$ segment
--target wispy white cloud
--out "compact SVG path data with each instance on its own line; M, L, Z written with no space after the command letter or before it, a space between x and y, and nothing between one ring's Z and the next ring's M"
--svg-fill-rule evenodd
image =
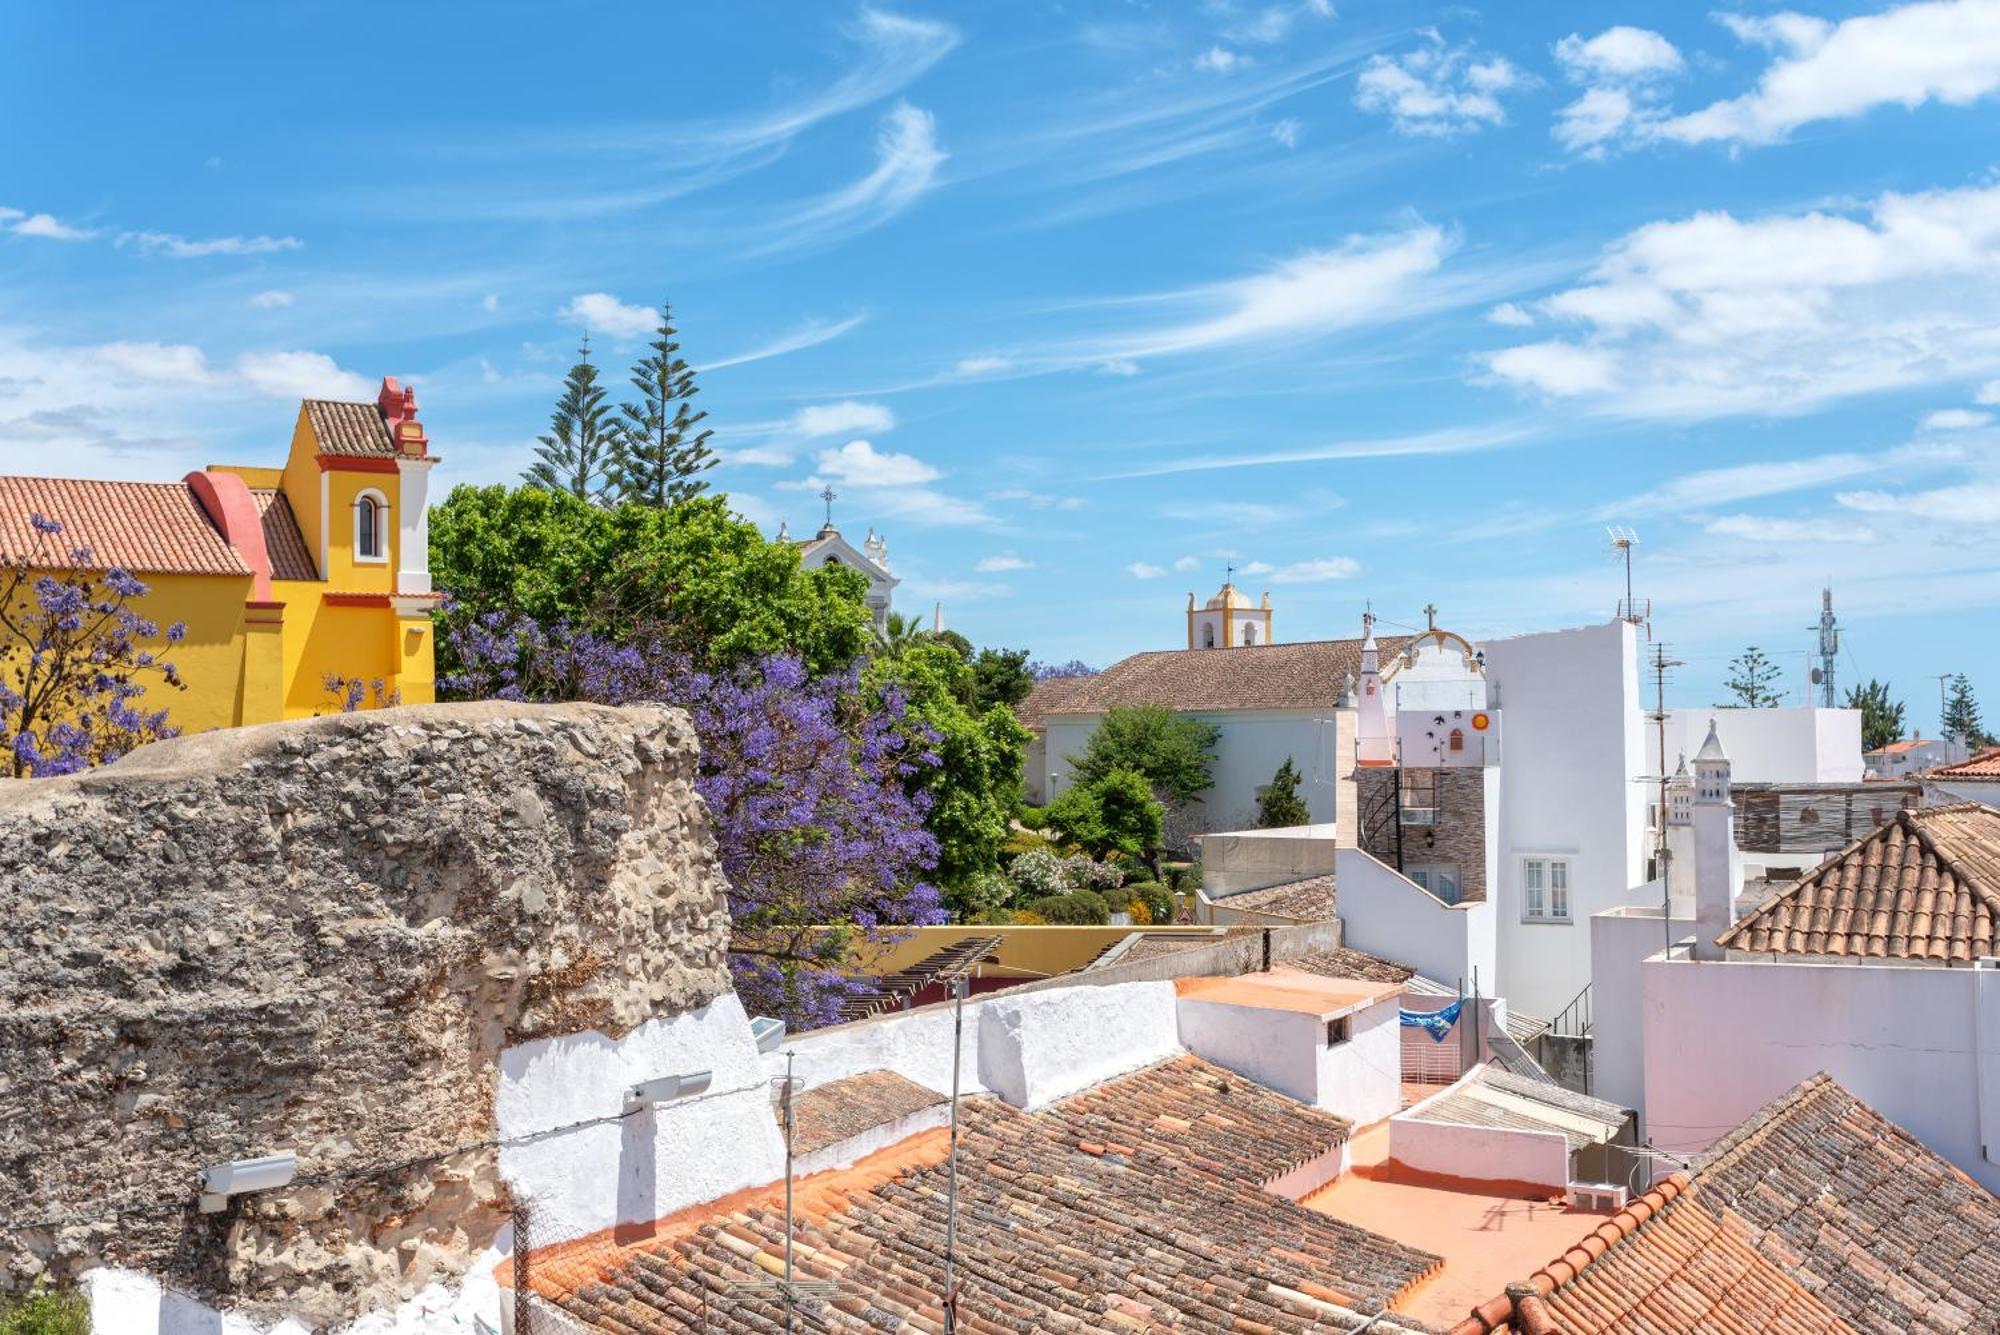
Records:
M14 208L0 207L0 232L19 236L46 240L73 241L89 240L99 235L99 231L69 224L46 212L28 212Z
M943 476L942 472L912 455L878 450L866 439L856 439L836 448L820 452L817 461L820 473L842 484L871 487L905 486L937 480Z
M875 167L865 176L823 196L780 208L776 213L747 229L762 236L747 238L746 253L763 254L825 246L880 225L902 213L932 188L948 155L937 142L935 120L929 112L902 101L886 114L877 131Z
M1871 453L1844 451L1794 459L1759 462L1695 471L1666 480L1642 492L1600 507L1595 518L1606 520L1653 512L1702 509L1762 497L1812 490L1876 473L1901 472L1957 460L1957 451L1930 446L1905 446Z
M1752 91L1660 124L1658 136L1687 143L1722 142L1757 146L1781 141L1797 128L1821 120L1852 118L1888 104L1913 109L1933 101L1960 108L2000 90L2000 7L1991 0L1924 0L1837 22L1787 11L1763 17L1719 16L1739 38L1779 52Z
M1253 62L1251 57L1218 45L1213 45L1192 61L1196 69L1219 74L1227 74L1249 66Z
M1200 559L1191 555L1186 555L1176 559L1173 563L1173 569L1178 572L1189 572L1198 569L1202 563Z
M1804 519L1737 514L1715 518L1704 524L1704 532L1713 536L1738 539L1750 543L1785 545L1871 543L1878 539L1873 530L1862 524L1830 518Z
M1011 551L980 558L975 564L975 571L982 573L999 573L1024 570L1033 568L1034 564Z
M1103 474L1101 479L1106 480L1334 460L1381 458L1469 453L1519 444L1540 435L1542 428L1526 422L1498 422L1469 427L1455 427L1397 437L1352 439L1290 449L1186 457L1157 461Z
M1075 511L1084 508L1087 502L1083 497L1035 491L1027 488L1011 487L991 492L987 499L999 502L1018 503L1037 510Z
M300 249L305 243L293 236L229 236L200 239L191 239L169 233L150 231L128 231L117 236L117 244L147 255L162 255L172 258L202 258L220 255L235 256L265 255Z
M1304 123L1295 117L1286 117L1275 122L1271 128L1271 135L1274 140L1288 149L1296 148L1304 128Z
M291 306L294 299L292 293L281 290L267 290L255 293L248 300L248 304L257 309L277 309Z
M1486 319L1490 322L1498 325L1510 327L1527 327L1534 323L1534 316L1515 302L1504 302L1489 309L1486 314Z
M1271 503L1210 500L1198 503L1162 505L1159 511L1162 517L1184 524L1198 524L1230 528L1264 528L1286 521L1296 514L1292 507Z
M660 317L656 308L624 303L610 293L591 292L576 295L559 311L559 317L567 322L620 341L629 341L643 337L658 328Z
M1967 430L1986 426L1994 422L1994 413L1957 408L1934 411L1926 415L1921 423L1925 429L1939 431Z
M1166 572L1164 568L1141 561L1135 561L1124 567L1127 572L1137 579L1146 580L1155 579L1163 576Z
M849 400L800 408L789 420L786 428L794 435L809 438L864 432L882 432L892 430L896 424L895 414L887 405Z
M1299 561L1279 566L1263 575L1269 582L1277 584L1317 583L1348 579L1360 572L1360 563L1352 558L1343 556Z
M2000 366L2000 185L1881 196L1865 206L1743 219L1722 211L1644 225L1610 245L1585 282L1536 304L1541 313L1581 328L1580 335L1500 350L1485 361L1496 380L1625 416L1692 419L1736 413L1791 413L1857 394L1972 378Z
M1933 523L1968 526L1988 526L2000 524L2000 482L1959 484L1926 491L1894 493L1879 490L1844 492L1835 497L1840 505L1862 513L1905 516Z
M1358 76L1355 104L1361 109L1389 116L1400 132L1438 137L1506 122L1501 95L1528 83L1527 77L1501 55L1482 55L1470 46L1450 46L1435 29L1426 29L1421 45L1399 56L1376 55Z
M1584 87L1580 96L1559 111L1552 134L1566 148L1590 157L1602 157L1611 143L1638 135L1659 123L1665 114L1666 82L1685 70L1684 60L1673 44L1656 31L1618 24L1587 40L1574 33L1557 43L1553 52L1567 79Z
M343 368L326 354L309 351L278 351L245 354L238 358L236 368L239 375L258 392L280 398L315 397L366 401L374 396L376 383L361 375Z
M838 321L807 320L785 334L762 345L700 365L696 370L704 372L765 360L818 346L843 336L864 322L865 316L857 314Z

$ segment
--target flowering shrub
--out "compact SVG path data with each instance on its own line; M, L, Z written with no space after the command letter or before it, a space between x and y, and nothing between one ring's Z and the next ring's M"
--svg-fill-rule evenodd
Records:
M91 573L91 552L81 547L58 553L54 544L64 527L37 513L30 518L36 537L34 549L0 569L0 744L6 745L14 777L44 777L71 773L115 760L142 743L177 735L164 709L146 710L140 704L149 678L175 689L186 689L174 665L144 643L158 638L175 645L186 636L183 622L162 629L131 606L149 587L125 570L111 567L99 577Z
M1063 859L1061 864L1068 884L1073 887L1098 891L1116 890L1125 883L1126 873L1122 868L1110 862L1098 861L1084 854L1076 854Z
M910 783L920 766L933 762L933 736L892 688L874 696L862 689L857 668L812 679L799 659L776 655L734 672L705 669L642 636L617 644L590 633L488 615L449 630L458 669L442 683L447 694L461 698L668 702L688 709L702 746L695 785L709 808L730 896L732 973L746 1006L802 1029L832 1023L853 986L842 972L860 939L893 940L894 928L945 922L938 892L924 877L937 861L937 841L924 827L930 798Z
M380 709L400 705L401 697L398 689L388 687L384 679L377 677L365 681L359 677L346 677L336 673L329 672L322 675L322 685L330 700L339 713L358 712L366 701L369 708Z
M1015 858L1008 869L1008 874L1020 891L1020 898L1027 900L1066 893L1071 887L1064 859L1044 848L1030 850Z

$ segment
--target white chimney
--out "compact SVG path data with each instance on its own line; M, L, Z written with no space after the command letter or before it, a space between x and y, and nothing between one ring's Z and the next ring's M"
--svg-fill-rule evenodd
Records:
M1741 860L1734 837L1734 811L1730 796L1730 763L1717 734L1715 722L1711 719L1708 734L1694 761L1694 792L1687 809L1692 832L1696 930L1695 958L1713 960L1725 957L1714 941L1736 921L1735 902L1741 887Z
M1358 764L1364 766L1387 766L1395 764L1394 750L1379 668L1379 651L1373 633L1373 613L1364 613L1364 640L1361 652L1359 694L1356 706L1356 755Z

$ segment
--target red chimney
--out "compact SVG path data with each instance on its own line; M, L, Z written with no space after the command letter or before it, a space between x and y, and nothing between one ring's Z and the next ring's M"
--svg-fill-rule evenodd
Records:
M385 376L378 397L378 408L383 414L398 452L403 454L424 455L427 451L428 440L417 417L418 409L414 388L401 387L395 378Z

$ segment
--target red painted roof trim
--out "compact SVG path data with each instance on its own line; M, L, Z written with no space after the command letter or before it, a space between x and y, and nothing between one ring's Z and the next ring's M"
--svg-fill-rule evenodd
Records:
M395 473L399 471L399 462L396 458L381 456L336 455L321 453L315 457L322 472L340 471L374 473Z
M249 568L253 578L251 606L274 598L271 583L271 561L267 550L261 514L246 482L240 476L230 473L197 470L186 474L183 480L223 537Z

